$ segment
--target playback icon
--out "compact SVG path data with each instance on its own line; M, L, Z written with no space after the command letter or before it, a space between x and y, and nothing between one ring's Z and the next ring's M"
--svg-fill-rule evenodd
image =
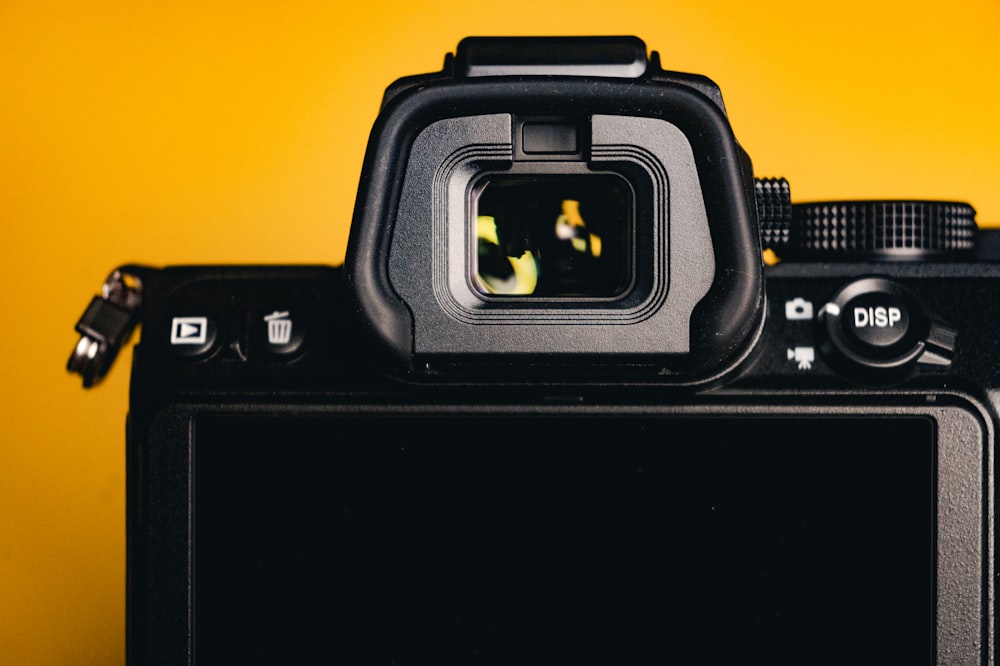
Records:
M175 317L172 321L171 336L170 341L172 345L185 344L189 344L204 345L207 339L207 334L208 322L206 317Z
M208 317L198 316L172 317L169 340L171 347L178 353L185 356L194 356L202 354L210 350L214 342L216 334L214 323Z

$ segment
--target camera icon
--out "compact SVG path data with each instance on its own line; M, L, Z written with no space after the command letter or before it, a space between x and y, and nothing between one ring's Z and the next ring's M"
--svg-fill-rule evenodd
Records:
M812 303L800 297L797 297L785 303L785 315L787 320L792 321L796 321L809 320L813 319L814 313Z

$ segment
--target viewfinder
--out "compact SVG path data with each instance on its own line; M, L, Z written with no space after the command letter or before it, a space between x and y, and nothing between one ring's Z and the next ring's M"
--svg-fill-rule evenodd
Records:
M493 296L516 296L610 298L622 295L630 285L633 261L633 209L632 190L624 178L615 174L573 174L493 175L480 185L474 204L474 219L478 250L473 273L475 285L482 293Z

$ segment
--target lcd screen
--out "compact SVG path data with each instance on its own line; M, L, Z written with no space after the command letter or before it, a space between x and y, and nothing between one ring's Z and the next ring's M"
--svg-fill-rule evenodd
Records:
M934 654L935 572L935 427L930 419L827 418L489 417L380 416L319 418L200 417L195 421L194 598L195 656L198 664L272 659L279 663L412 664L664 664L683 654L693 663L931 662Z

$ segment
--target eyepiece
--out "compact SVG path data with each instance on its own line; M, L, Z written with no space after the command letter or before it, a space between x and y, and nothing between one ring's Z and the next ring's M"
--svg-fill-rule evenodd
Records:
M554 41L467 41L441 72L401 79L390 87L370 139L345 263L346 303L366 334L411 377L523 381L545 368L556 378L603 380L611 371L677 384L710 382L742 363L760 332L764 314L763 273L750 160L734 138L717 85L704 77L664 71L656 59L626 58L646 65L626 76L618 64L640 44L634 41ZM567 54L581 46L591 51L586 66L576 66Z

